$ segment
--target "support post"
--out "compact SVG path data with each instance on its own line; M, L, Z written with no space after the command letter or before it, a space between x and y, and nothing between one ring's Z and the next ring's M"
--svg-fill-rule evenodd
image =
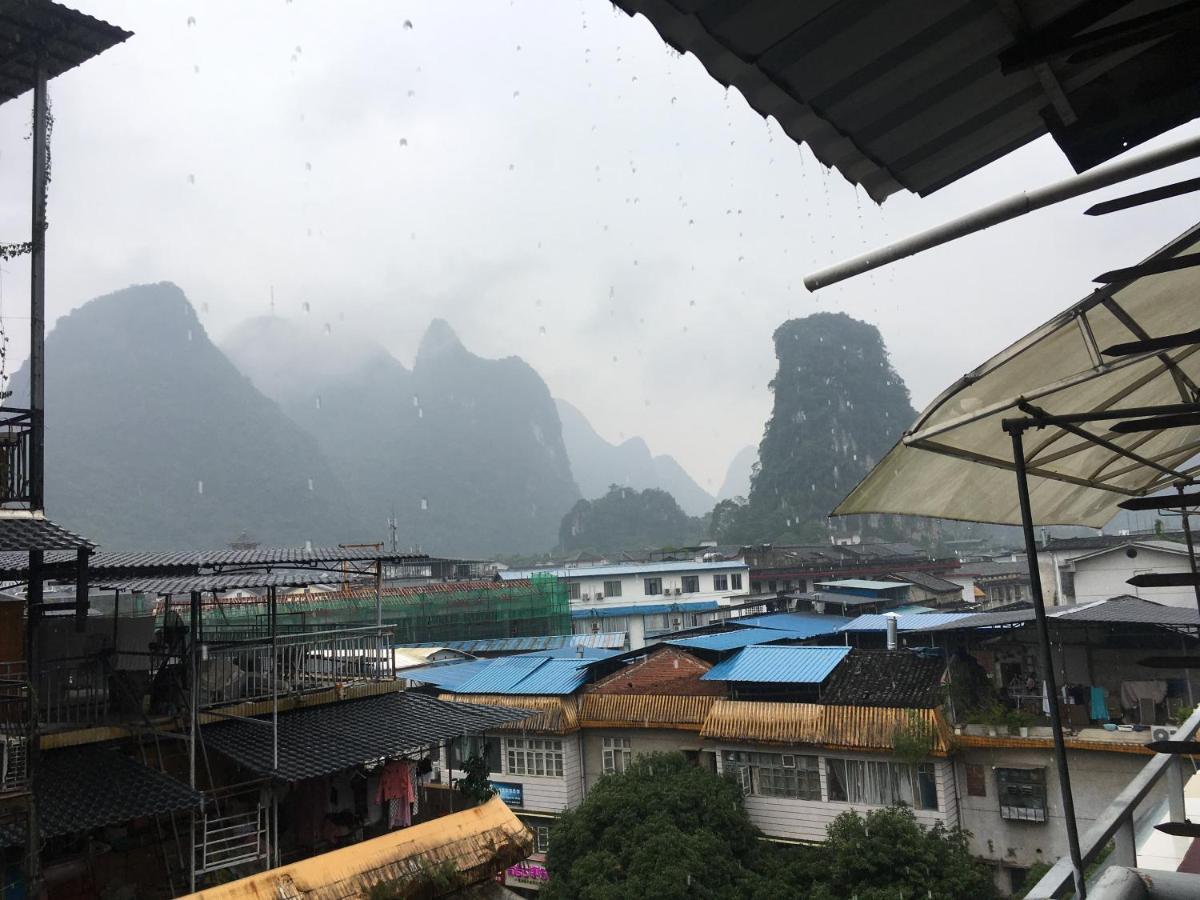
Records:
M46 181L48 104L47 97L47 75L44 58L39 55L36 66L33 106L32 145L32 205L31 228L30 314L30 507L35 511L44 509L44 362L45 294Z
M1184 782L1182 769L1183 761L1182 758L1173 761L1167 768L1167 793L1169 816L1169 822L1182 822L1187 819L1185 805Z
M189 619L189 638L190 642L189 665L189 785L194 791L197 787L197 770L198 710L200 697L199 682L200 660L201 593L193 590L190 594ZM191 815L191 838L189 848L189 885L191 894L196 891L196 814L194 809Z
M277 593L275 585L268 587L270 654L270 669L272 700L272 761L273 771L277 771L279 766L278 719L278 678L279 680L277 653Z
M89 573L88 568L90 552L87 548L79 548L77 552L76 565L75 615L74 628L77 633L85 632L88 613L90 605L89 596Z
M1190 526L1190 515L1186 505L1182 505L1180 511L1183 531L1185 537L1192 580L1198 611L1200 611L1200 576L1198 572L1192 533ZM1183 484L1177 484L1176 488L1182 499L1185 493Z
M1086 899L1086 887L1065 744L1062 727L1057 680L1054 673L1050 639L1039 570L1023 444L1023 426L1020 422L1006 423L1005 427L1011 436L1023 530L1042 668L1048 694L1055 760L1060 789L1070 856L1077 896L1082 900Z
M38 807L33 789L40 763L39 712L39 672L38 633L43 601L43 573L44 551L32 549L29 553L29 580L27 594L25 657L28 692L27 773L31 789L28 795L26 865L27 896L36 900L42 896L40 847L41 839Z
M1111 865L1127 868L1132 868L1137 865L1136 844L1132 816L1131 813L1123 819L1113 837L1114 848L1107 862Z
M381 629L383 616L382 605L382 560L376 560L375 568L376 614L376 627Z

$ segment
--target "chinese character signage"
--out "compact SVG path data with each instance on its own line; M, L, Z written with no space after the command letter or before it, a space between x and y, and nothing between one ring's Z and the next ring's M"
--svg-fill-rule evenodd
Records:
M508 868L505 873L505 885L521 887L528 889L539 889L545 886L549 879L548 871L543 864L531 860L527 860L519 864Z
M516 783L493 782L489 782L491 787L505 804L512 808L523 808L523 785Z

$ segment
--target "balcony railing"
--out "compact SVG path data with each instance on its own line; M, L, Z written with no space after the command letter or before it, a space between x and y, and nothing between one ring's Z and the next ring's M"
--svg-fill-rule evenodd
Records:
M1109 843L1113 842L1113 850L1105 860L1107 867L1116 866L1129 870L1138 864L1134 825L1135 810L1149 796L1161 778L1166 777L1169 820L1182 823L1185 819L1182 761L1178 755L1156 754L1098 818L1090 829L1080 836L1082 862L1085 868L1101 857ZM1050 900L1071 895L1074 888L1070 857L1061 857L1026 896L1028 900ZM1199 707L1174 734L1172 740L1180 741L1191 740L1200 727ZM1193 892L1186 896L1200 897L1200 875L1193 876L1179 875L1170 880L1191 879ZM1181 896L1185 894L1156 894L1152 890L1137 894L1104 894L1111 897L1122 896L1134 897ZM1132 877L1138 882L1144 881L1134 873ZM1110 880L1125 876L1114 875Z
M29 695L23 662L13 663L0 663L0 795L25 791L28 787L27 751L29 731Z
M391 627L366 627L282 635L278 637L273 651L269 639L206 645L201 682L202 706L265 700L277 694L281 696L326 689L354 682L391 680L395 675Z
M31 432L30 411L6 408L0 408L0 503L30 503L29 453Z

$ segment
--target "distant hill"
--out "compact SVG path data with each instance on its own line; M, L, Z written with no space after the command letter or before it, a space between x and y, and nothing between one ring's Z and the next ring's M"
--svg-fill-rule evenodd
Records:
M738 452L730 463L725 477L716 499L719 501L748 496L750 492L752 471L758 460L758 448L754 446L747 446Z
M580 496L563 443L557 411L544 383L534 370L517 357L489 361L467 351L447 322L434 320L424 336L411 372L376 343L342 340L276 319L247 321L224 342L238 365L267 390L274 391L284 410L316 440L344 482L355 514L383 537L387 518L396 515L398 543L441 553L473 555L543 551L556 543L561 518ZM295 375L279 379L280 366Z
M105 550L223 548L243 530L273 544L296 545L360 540L343 488L314 440L253 386L210 340L183 292L171 283L134 286L91 301L59 320L46 340L47 511L53 519L99 542ZM18 395L28 396L28 372L25 366L13 378Z
M581 500L563 517L559 537L559 551L567 553L584 550L609 553L618 551L695 545L703 538L706 526L705 519L687 516L667 492L653 488L640 491L625 487L614 486L602 496L593 500Z
M668 492L689 516L707 515L715 503L715 498L697 484L676 460L668 455L653 456L641 437L631 437L618 444L612 444L599 435L580 411L565 400L556 399L564 441L576 480L584 497L597 498L604 496L612 484L638 489L655 488Z

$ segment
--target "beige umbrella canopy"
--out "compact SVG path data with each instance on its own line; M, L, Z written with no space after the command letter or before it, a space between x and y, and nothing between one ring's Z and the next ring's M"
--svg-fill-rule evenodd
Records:
M1008 524L1021 524L1011 439L1001 426L1004 419L1023 418L1033 410L1058 416L1196 403L1200 396L1200 343L1122 356L1102 352L1116 344L1174 335L1200 328L1200 267L1181 260L1176 271L1146 271L1171 267L1169 260L1200 252L1199 224L1117 280L1097 290L959 380L928 407L902 439L835 509L833 515L877 513L916 515ZM1200 472L1200 423L1149 431L1114 433L1110 429L1120 419L1080 424L1086 436L1054 424L1024 434L1034 524L1069 524L1101 527L1113 517L1121 500L1157 491Z

